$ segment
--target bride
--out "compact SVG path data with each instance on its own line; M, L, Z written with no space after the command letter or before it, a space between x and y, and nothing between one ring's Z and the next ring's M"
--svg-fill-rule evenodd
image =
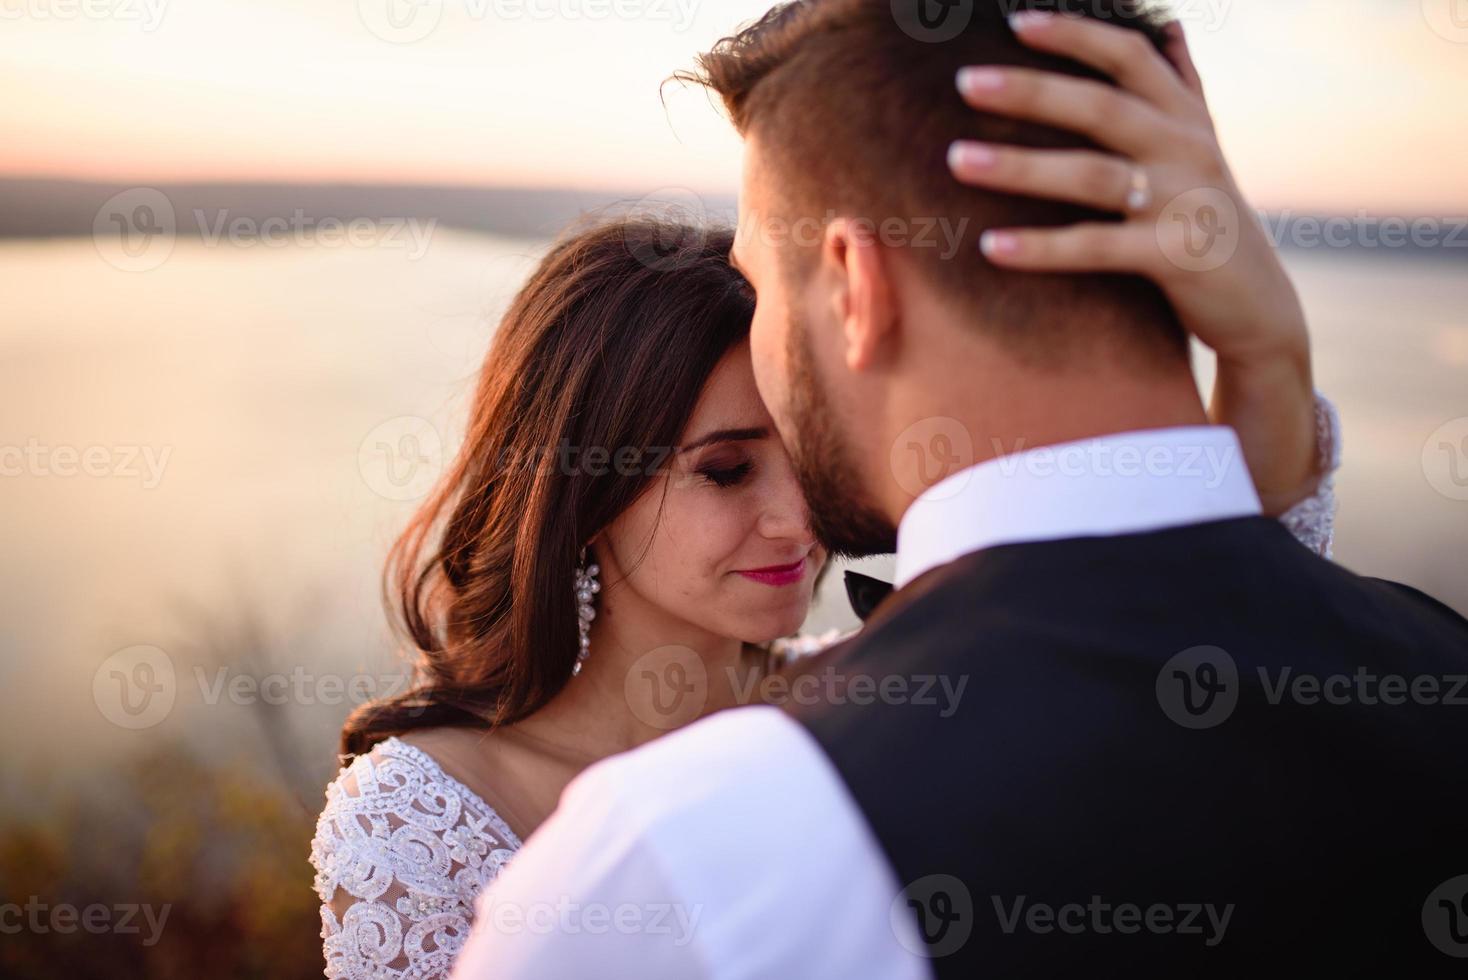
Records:
M682 723L737 704L783 661L816 644L797 636L828 555L811 531L796 475L755 388L747 336L753 312L752 292L728 262L733 232L627 218L573 233L552 247L503 318L481 371L467 435L451 469L392 549L387 570L402 626L418 652L418 679L412 692L358 709L342 731L342 751L350 763L328 788L311 853L321 907L327 977L445 977L469 932L476 897L555 807L562 790L583 768L661 735L670 726L641 701L639 677L649 665L691 667L702 681ZM1214 422L1237 427L1262 499L1308 545L1328 557L1333 504L1329 487L1338 437L1329 404L1312 401L1303 318L1292 290L1262 234L1246 238L1237 268L1258 270L1252 291L1229 290L1233 330L1225 337L1172 295L1185 324L1220 354ZM1183 288L1216 297L1224 272L1195 274Z

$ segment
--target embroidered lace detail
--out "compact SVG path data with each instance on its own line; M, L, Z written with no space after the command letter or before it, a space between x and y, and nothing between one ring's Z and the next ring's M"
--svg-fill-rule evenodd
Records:
M393 737L352 762L328 788L310 853L320 900L326 977L347 980L433 980L449 976L453 961L469 935L476 897L522 844L496 812L468 788L446 774L428 754Z
M1315 493L1292 508L1279 518L1285 527L1309 549L1325 558L1332 558L1334 523L1337 508L1334 490L1334 476L1341 463L1342 430L1338 412L1333 404L1317 391L1315 399L1316 424L1320 471L1323 475Z

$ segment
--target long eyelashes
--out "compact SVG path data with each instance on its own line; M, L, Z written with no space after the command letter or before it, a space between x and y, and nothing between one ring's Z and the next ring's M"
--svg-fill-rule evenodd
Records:
M740 483L748 476L752 469L752 463L746 462L731 468L705 468L699 470L699 474L718 487L725 488L732 487Z

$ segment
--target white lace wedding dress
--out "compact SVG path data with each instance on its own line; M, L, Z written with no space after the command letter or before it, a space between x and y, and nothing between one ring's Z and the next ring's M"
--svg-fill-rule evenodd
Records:
M310 853L320 900L327 977L356 980L436 980L449 976L453 960L469 934L477 895L522 845L519 839L493 809L471 790L445 773L427 753L391 737L344 769L328 788ZM1331 555L1335 506L1332 477L1340 460L1340 426L1334 407L1323 396L1317 398L1319 440L1326 476L1316 494L1282 517L1282 521L1305 546L1327 558ZM803 656L841 638L835 631L819 637L798 637L779 646L785 656Z

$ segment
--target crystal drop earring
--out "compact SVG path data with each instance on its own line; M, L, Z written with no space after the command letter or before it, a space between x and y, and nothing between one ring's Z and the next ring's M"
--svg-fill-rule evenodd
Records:
M586 549L582 548L575 576L575 589L577 602L579 641L578 655L572 671L573 677L581 672L583 662L588 657L590 642L589 636L591 623L597 613L593 605L594 596L601 591L598 579L600 571L599 565L595 563L587 565Z

